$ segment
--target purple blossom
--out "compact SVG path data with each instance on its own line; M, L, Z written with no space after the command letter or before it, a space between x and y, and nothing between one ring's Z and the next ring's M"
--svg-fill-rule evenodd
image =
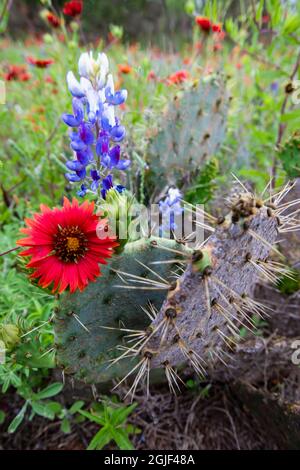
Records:
M125 188L121 185L114 185L112 172L124 171L130 166L130 159L121 159L121 149L119 144L125 137L125 129L115 115L115 108L127 100L127 90L115 91L112 76L109 72L108 59L104 53L100 54L94 60L92 52L81 54L78 64L79 81L71 70L67 75L67 85L73 97L72 102L73 114L63 113L62 118L63 122L73 129L69 132L70 146L74 153L74 157L65 163L68 171L65 175L66 179L72 183L82 182L77 194L83 198L88 191L101 194L105 199L107 190L114 188L121 193Z

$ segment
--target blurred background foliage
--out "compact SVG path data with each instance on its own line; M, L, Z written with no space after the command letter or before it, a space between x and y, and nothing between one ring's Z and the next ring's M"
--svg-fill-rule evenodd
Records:
M158 44L167 48L174 48L174 41L177 46L182 40L192 40L192 34L193 18L186 14L190 4L184 0L85 0L82 18L82 31L87 39L92 40L101 35L102 37L108 34L110 24L120 25L124 30L124 39L128 41L139 41L143 44ZM21 38L32 32L45 32L45 23L35 14L37 6L40 2L36 0L14 0L8 26L10 34L16 38ZM219 0L215 3L222 12L222 16L225 20L230 17L234 18L246 11L252 0ZM211 3L204 0L195 0L195 4L197 11L201 12L205 6ZM51 3L60 12L65 0L56 0Z

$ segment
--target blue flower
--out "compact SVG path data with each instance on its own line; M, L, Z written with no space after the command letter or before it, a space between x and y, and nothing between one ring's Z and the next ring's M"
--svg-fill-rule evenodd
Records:
M90 147L87 147L82 150L76 152L77 159L82 165L86 165L85 166L94 161L94 155Z
M71 161L67 161L66 166L69 170L74 171L79 171L83 169L84 167L83 163L82 165L78 160L73 160Z
M108 86L105 90L105 92L106 102L112 105L120 105L124 103L126 101L127 97L127 90L124 89L116 92L117 93L112 93L110 88Z
M159 211L163 217L162 221L162 225L160 227L160 233L163 231L175 230L177 226L175 222L175 216L179 216L183 212L183 208L181 206L182 195L180 191L176 188L169 188L166 198L162 201L159 202Z
M73 182L78 182L82 180L86 177L86 170L87 169L83 168L79 170L74 171L76 172L74 173L66 173L65 176L68 181Z
M83 104L81 100L77 98L73 98L72 103L73 110L73 114L74 115L65 113L62 115L62 119L68 126L73 127L78 127L81 123L84 117L84 108Z
M98 172L98 171L93 169L90 173L92 179L91 190L95 192L97 189L99 185L100 181L100 176Z
M124 139L126 131L125 132L125 127L121 125L115 125L110 131L110 135L113 141L116 142L122 141Z
M120 193L122 193L125 189L125 187L121 185L115 185L114 187L113 182L112 175L110 174L102 180L102 188L101 192L103 199L106 199L106 192L113 188L119 192Z
M73 157L66 162L66 167L68 171L65 176L69 182L82 182L77 194L83 197L89 189L96 194L101 183L101 195L105 198L106 192L113 187L120 192L125 188L121 185L113 186L113 174L117 171L124 171L130 166L130 160L121 158L121 146L113 144L123 141L126 131L115 114L115 108L127 100L127 90L115 91L112 76L109 72L109 64L105 53L99 53L95 59L92 52L81 54L78 64L80 79L78 81L73 72L69 71L66 77L68 88L72 96L72 102L73 114L64 113L61 118L68 126L72 128L69 134L70 140L70 146L74 153Z
M82 122L78 128L78 132L74 132L74 131L70 133L71 145L70 143L71 148L75 151L80 151L84 150L87 146L93 144L94 140L94 135L92 130L89 124Z
M270 87L271 91L275 94L277 94L279 89L279 85L278 82L275 81L271 83Z
M73 96L79 98L83 98L85 95L85 93L82 87L78 81L75 77L73 72L71 71L70 70L67 74L66 81L67 79L67 85L69 90Z
M123 104L126 101L127 97L127 90L123 89L116 92L115 93L113 78L111 74L109 74L107 78L107 84L105 90L105 94L106 102L111 105L115 105L114 106Z
M86 194L88 189L86 185L84 184L82 184L80 188L81 189L77 191L77 195L80 197L84 197Z
M123 160L120 159L120 147L121 146L117 145L116 146L110 149L108 153L104 155L101 159L101 163L106 167L110 169L116 168L116 169L125 171L129 166L131 162L129 159Z
M96 152L98 156L100 156L107 155L109 151L109 134L105 131L101 131L99 134L96 145Z

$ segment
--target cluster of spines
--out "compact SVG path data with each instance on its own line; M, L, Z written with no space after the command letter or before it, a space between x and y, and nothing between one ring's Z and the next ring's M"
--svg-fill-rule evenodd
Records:
M168 289L167 297L162 309L163 315L158 315L157 311L143 308L151 320L151 325L144 331L135 331L138 341L131 347L126 347L124 352L114 362L127 357L139 358L138 362L126 376L118 383L116 387L122 383L132 374L136 372L136 376L127 394L133 397L139 383L145 380L147 390L149 394L149 378L153 360L165 343L168 333L172 328L172 336L171 341L167 346L170 351L174 346L180 350L182 355L182 362L189 363L201 378L205 377L208 367L216 361L226 364L225 358L229 351L233 351L240 338L240 327L252 331L256 328L251 314L263 317L267 315L266 306L251 298L247 292L238 293L214 275L214 256L208 239L201 247L197 247L191 257L183 256L183 263L187 265L187 269L199 274L201 279L199 286L199 291L203 287L205 299L205 308L208 322L214 309L224 321L217 325L213 325L212 330L219 339L215 344L205 344L205 332L197 331L193 339L204 341L205 358L189 345L177 324L177 318L181 315L185 315L175 295L181 292L181 285L186 280L183 276L177 275L177 280L173 283L160 279L164 288ZM231 217L222 217L216 218L203 211L203 217L208 221L203 224L209 226L212 233L220 227L225 231L232 225L239 224L244 232L248 232L255 241L260 244L270 253L274 251L279 254L274 245L274 241L265 239L256 231L251 228L251 219L264 210L267 218L272 218L275 224L277 232L295 231L299 229L299 224L295 216L299 213L299 209L285 216L286 211L300 202L297 200L286 203L281 202L293 186L288 183L283 189L276 194L265 199L256 197L243 186L244 193L234 196L230 201ZM258 275L262 275L270 282L277 283L278 277L283 274L290 276L290 272L283 263L269 260L267 256L263 259L255 259L250 252L245 252L244 263L250 263L255 269ZM178 374L176 366L171 359L165 359L158 365L164 368L171 392L175 393L180 389L179 382L183 383ZM213 281L218 296L210 298L210 285ZM152 343L154 336L159 339L154 348ZM182 301L186 293L182 292ZM129 272L122 275L130 276Z

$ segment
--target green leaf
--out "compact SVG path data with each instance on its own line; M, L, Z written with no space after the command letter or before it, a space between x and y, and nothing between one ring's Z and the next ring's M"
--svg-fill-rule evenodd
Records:
M296 109L296 110L291 111L283 114L281 117L281 122L286 123L295 120L299 120L300 118L300 109Z
M260 0L259 4L257 8L256 15L256 21L260 21L262 16L263 6L264 8L264 2L265 4L264 0Z
M192 390L196 388L196 383L193 379L189 379L188 381L187 379L186 386L187 388Z
M62 412L63 408L61 404L57 402L53 401L46 403L47 408L52 411L55 415L59 415Z
M76 401L71 407L69 410L70 414L74 414L78 412L82 407L83 405L84 407L84 401Z
M41 402L33 401L31 404L32 410L38 415L44 417L48 419L53 420L55 416L55 414L52 410L47 407L47 405Z
M69 420L66 418L64 418L61 423L61 424L60 428L63 433L68 434L71 432L71 426Z
M275 27L279 25L280 21L282 18L282 12L280 0L272 0L267 2L267 11L271 12L271 14L272 26Z
M119 428L117 429L113 429L112 427L111 432L112 435L114 440L118 446L120 450L134 450L134 447L128 437L128 436L124 430Z
M4 424L2 423L5 421L6 415L4 411L0 410L0 424Z
M41 391L35 394L36 399L42 399L49 398L56 395L61 392L62 388L63 390L63 384L61 383L57 382L52 384L51 384Z
M13 420L10 424L8 428L8 432L10 433L14 433L22 422L24 418L28 403L26 402L20 411Z
M97 433L93 438L90 443L87 449L88 450L100 450L112 440L112 437L109 428L105 426L97 432Z
M105 425L105 420L97 415L94 415L86 411L79 409L81 410L78 410L79 413L87 418L91 421L95 422L103 426Z
M293 33L299 29L300 25L300 18L298 15L294 15L292 16L288 16L284 24L283 29L283 33L285 34L289 34Z
M140 434L142 432L141 429L131 424L127 424L125 428L126 433L129 434Z
M122 407L118 409L113 411L112 415L111 424L115 426L117 426L124 423L124 422L131 412L136 408L137 404L133 404L127 407Z
M295 178L300 176L300 135L298 131L279 149L278 155L282 163L283 167L289 178Z
M290 268L289 276L285 275L281 276L278 280L276 286L279 290L282 293L286 295L291 295L295 293L300 290L300 271L294 268Z

